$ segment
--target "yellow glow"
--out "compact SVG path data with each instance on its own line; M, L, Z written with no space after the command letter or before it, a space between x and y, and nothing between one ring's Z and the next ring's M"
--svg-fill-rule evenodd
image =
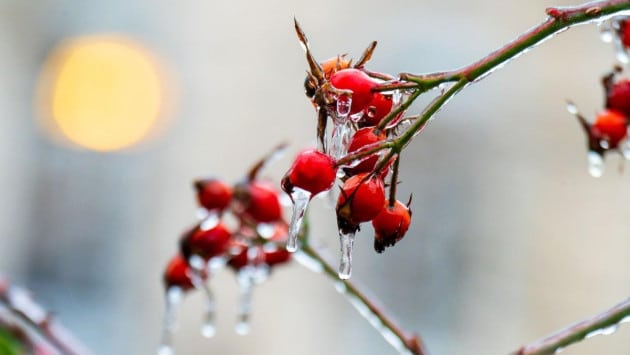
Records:
M72 142L89 149L100 151L110 151L124 148L140 141L149 134L159 117L164 94L164 86L157 63L149 53L136 43L120 37L110 36L93 36L74 40L63 46L52 56L48 68L51 75L47 98L50 115L61 132Z

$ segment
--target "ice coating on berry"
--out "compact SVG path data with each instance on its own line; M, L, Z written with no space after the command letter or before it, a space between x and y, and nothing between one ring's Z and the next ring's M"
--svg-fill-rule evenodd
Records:
M352 91L352 103L349 113L352 114L357 113L365 109L372 99L372 89L376 87L377 83L373 80L364 72L360 70L352 68L348 68L337 71L330 77L330 81L333 87L340 90L348 90Z
M608 148L612 149L616 148L621 140L627 136L627 121L625 116L621 112L613 110L603 110L597 117L592 126L593 135L601 140L606 140L609 146L603 148L608 149Z
M372 223L375 233L374 247L376 252L381 253L387 248L394 245L403 238L409 228L411 216L409 208L400 201L396 201L393 206L388 206L381 211L372 221Z
M346 121L340 122L335 121L333 127L332 134L330 138L329 146L330 146L329 152L333 159L339 159L347 153L352 131L352 125L349 119L344 120Z
M393 105L393 99L391 95L385 95L381 93L377 92L373 94L370 102L365 110L364 114L362 118L358 123L362 126L375 126L379 124L381 120L391 112Z
M298 187L294 187L291 193L291 198L293 202L293 209L290 223L286 249L290 252L295 252L298 248L298 237L303 219L310 200L312 195L309 192Z
M339 266L338 275L340 279L348 279L351 277L352 269L352 257L353 247L355 236L355 232L340 232L340 249L341 253Z

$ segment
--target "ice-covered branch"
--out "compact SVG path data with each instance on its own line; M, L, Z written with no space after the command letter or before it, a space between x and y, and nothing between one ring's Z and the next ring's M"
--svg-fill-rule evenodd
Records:
M524 346L514 353L514 355L534 355L555 354L570 345L591 337L598 335L605 335L614 333L622 323L626 323L630 322L630 298L623 302L591 318L575 324L559 331L543 339L531 344Z

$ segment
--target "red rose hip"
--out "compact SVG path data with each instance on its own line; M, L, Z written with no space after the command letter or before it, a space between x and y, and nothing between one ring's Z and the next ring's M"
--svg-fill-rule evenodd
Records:
M607 140L609 145L609 149L613 149L617 147L620 141L626 137L627 133L627 119L621 112L613 110L604 110L598 114L596 119L591 128L593 135L601 140Z
M330 82L334 88L342 90L348 90L352 91L352 102L350 108L350 114L355 114L365 109L372 99L372 89L376 87L377 83L373 80L364 72L360 70L352 68L348 68L337 71L330 77Z
M322 192L330 189L333 185L336 178L337 169L333 160L331 157L314 149L307 149L298 154L291 167L282 180L282 188L287 194L291 195L295 187L300 188L310 193L312 197Z
M197 198L200 205L210 211L214 210L219 211L223 211L230 203L232 196L232 189L229 185L218 179L213 178L209 179L202 179L195 181L194 185L197 192Z
M369 221L378 215L385 205L385 194L384 181L379 177L374 177L364 173L353 176L346 181L343 186L337 202L336 210L339 228L342 233L350 233L356 231L360 223Z
M374 248L376 252L381 253L387 248L394 245L404 237L409 227L411 219L411 212L409 208L401 202L397 200L393 206L388 206L381 211L372 221L372 223L375 233Z

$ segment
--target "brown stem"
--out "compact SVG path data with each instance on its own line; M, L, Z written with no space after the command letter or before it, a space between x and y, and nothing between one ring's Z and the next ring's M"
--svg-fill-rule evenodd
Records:
M523 346L513 354L516 355L538 355L553 354L563 348L597 334L610 334L606 330L614 332L621 323L630 322L630 298L623 302L593 317L563 329L543 339L528 345Z

